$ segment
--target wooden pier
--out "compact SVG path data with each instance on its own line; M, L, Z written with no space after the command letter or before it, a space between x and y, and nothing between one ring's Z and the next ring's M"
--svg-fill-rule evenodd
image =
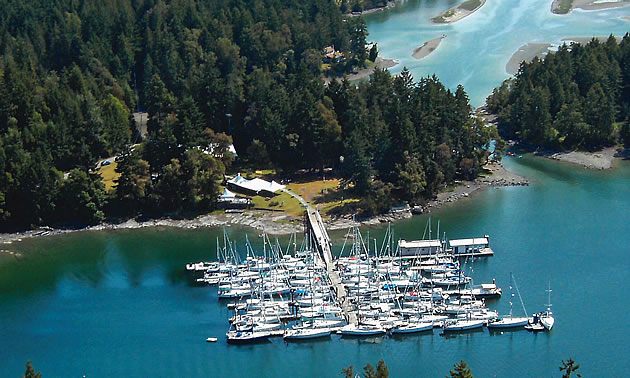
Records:
M332 242L327 232L319 211L306 202L302 197L286 189L282 190L295 198L305 207L305 232L310 235L317 249L325 264L329 278L333 287L338 302L348 322L352 324L357 324L358 320L357 316L347 296L346 291L339 274L338 268L334 262L331 249Z

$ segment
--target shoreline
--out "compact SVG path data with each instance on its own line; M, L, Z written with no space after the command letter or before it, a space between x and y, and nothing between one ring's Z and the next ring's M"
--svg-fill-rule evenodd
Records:
M566 15L570 13L575 9L580 9L588 11L593 11L622 7L630 5L629 0L615 1L587 0L573 0L570 8L565 11L559 7L562 0L553 0L551 6L551 12L555 14Z
M399 0L388 0L387 4L383 7L379 7L361 11L362 12L350 12L345 14L346 16L355 17L359 16L363 16L379 12L391 9L395 7L401 1Z
M511 75L516 75L520 67L521 62L525 61L529 63L536 57L542 59L550 52L556 50L556 48L565 43L570 46L571 43L578 43L583 45L589 42L594 38L604 43L610 36L592 36L590 37L566 37L562 38L559 45L549 42L530 42L523 45L515 52L511 56L506 65L506 72ZM618 43L623 39L623 37L615 36Z
M581 166L586 169L608 170L614 168L614 162L620 159L627 159L630 155L628 150L618 146L611 147L608 147L596 152L576 151L560 152L539 152L533 153L537 156L543 157L551 159Z
M414 49L412 55L414 58L419 60L425 58L436 50L440 44L443 39L447 36L443 34L442 36L435 38L425 42L420 46Z
M369 77L373 73L376 68L383 69L388 69L393 67L399 64L399 62L393 59L390 59L378 57L372 67L365 68L360 70L355 73L346 75L345 78L349 81L356 81L364 79ZM342 77L340 78L333 78L341 81L344 78Z
M460 7L464 4L469 1L475 1L473 0L468 0L458 5L450 8L429 20L435 24L450 24L459 21L464 18L474 13L482 7L486 2L486 0L481 0L478 6L471 10Z
M528 43L522 46L511 56L506 65L505 69L507 73L511 75L515 75L519 71L521 63L524 61L528 63L532 61L535 57L541 58L547 55L549 48L553 45L550 43L535 43L531 42L533 43Z
M0 246L35 237L40 237L90 231L127 230L151 227L171 227L185 229L194 229L227 226L245 226L274 235L284 235L303 231L302 219L284 213L264 210L250 210L240 213L226 213L201 215L192 219L182 219L162 218L139 222L133 219L120 223L103 223L98 225L72 229L57 229L49 227L42 227L32 230L14 233L0 233ZM528 180L507 170L499 163L488 163L484 167L488 174L477 178L473 181L461 181L451 190L439 193L436 197L425 205L414 208L394 211L354 222L351 215L328 219L324 222L329 230L347 229L355 225L362 226L369 226L411 218L415 213L419 214L434 211L445 205L467 197L481 189L495 187L529 185ZM14 255L12 251L0 249L0 254L6 253Z

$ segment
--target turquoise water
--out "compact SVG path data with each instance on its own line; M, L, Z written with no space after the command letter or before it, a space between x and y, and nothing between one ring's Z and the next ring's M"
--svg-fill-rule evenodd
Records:
M432 24L429 19L460 2L449 0L402 0L402 4L392 10L373 14L366 17L369 33L368 40L378 42L380 56L397 60L401 63L390 70L394 73L400 72L405 65L416 78L434 74L450 89L462 84L468 93L474 106L483 105L487 96L505 79L509 77L505 67L511 55L527 42L547 42L559 44L564 37L584 37L614 34L621 36L630 31L630 22L621 18L630 16L630 7L595 11L575 10L568 15L555 15L550 12L551 0L488 0L484 6L473 14L455 23L447 25ZM443 35L447 36L436 50L426 58L417 60L412 57L412 51L426 41Z
M183 264L214 257L218 230L145 229L110 232L88 232L29 240L4 247L22 253L22 258L0 257L0 377L19 376L27 359L47 376L249 376L338 376L342 367L361 367L384 358L393 376L444 376L460 358L469 362L475 376L556 376L561 360L573 356L586 376L624 376L630 369L625 346L630 335L630 328L625 321L630 295L625 289L629 268L630 163L621 161L614 171L589 171L558 162L526 156L521 159L505 159L506 168L530 178L532 186L489 189L432 213L450 238L490 235L495 257L477 260L469 269L477 282L495 279L506 290L510 271L514 272L529 313L545 309L547 283L551 281L556 325L551 333L530 334L524 331L490 334L487 330L444 338L437 332L407 337L348 340L333 336L332 340L294 344L275 339L266 345L228 346L222 336L227 329L228 310L217 300L216 289L189 285ZM558 42L564 36L623 34L630 26L619 18L629 14L630 8L593 12L576 11L569 16L550 15L548 0L490 0L478 13L450 26L429 25L427 19L456 4L448 1L408 1L394 10L368 17L370 39L378 42L382 56L401 60L394 72L406 64L416 77L436 73L449 88L463 83L475 106L506 77L505 65L511 54L528 41ZM395 224L396 238L420 238L428 216L420 216ZM443 34L448 35L436 52L419 62L410 56L414 47ZM227 231L242 247L246 231L260 245L254 230L232 227ZM509 308L507 296L489 305L505 313ZM344 232L332 233L338 252ZM370 228L370 236L381 236L384 228ZM204 342L207 336L220 337L216 345Z
M5 258L0 265L0 377L19 376L28 358L47 376L227 376L338 376L341 368L385 360L393 376L444 376L455 361L467 360L476 376L554 376L562 359L572 357L580 363L585 376L625 375L630 369L624 346L630 336L630 326L622 320L627 312L630 294L624 289L630 264L628 227L630 210L630 164L622 161L615 171L588 171L566 164L527 156L521 159L506 158L506 167L531 179L532 186L489 189L433 213L433 219L440 219L440 228L452 238L489 234L496 256L476 261L469 271L478 282L494 279L507 290L510 271L514 272L529 313L542 310L547 300L545 290L550 280L557 324L551 333L532 334L525 331L491 334L486 330L446 338L438 332L393 339L345 340L333 335L332 340L286 345L280 338L260 345L229 346L222 336L227 329L228 310L218 302L215 288L189 286L184 269L184 263L214 257L215 239L222 230L195 230L155 229L81 233L29 240L9 246L24 255L18 260ZM428 217L420 216L395 224L396 237L420 238ZM258 243L255 231L232 227L227 230L242 247L246 231ZM509 307L507 295L490 306L506 313ZM341 247L343 232L333 233L336 251ZM219 342L211 345L205 342L207 336L219 336ZM383 227L370 229L371 237L382 235Z

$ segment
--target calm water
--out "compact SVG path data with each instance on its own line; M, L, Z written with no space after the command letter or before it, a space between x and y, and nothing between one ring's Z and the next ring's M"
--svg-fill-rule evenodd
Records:
M400 72L405 65L416 78L436 74L447 87L454 88L460 83L464 86L474 106L482 106L487 96L508 76L505 67L510 57L523 45L529 42L547 42L559 44L564 37L584 37L614 34L621 36L630 31L630 22L621 18L630 16L630 7L596 11L575 10L569 16L555 15L550 12L551 0L488 0L481 9L461 21L448 25L438 25L430 23L431 18L460 2L451 0L402 0L404 4L392 10L368 15L367 20L369 33L368 40L377 42L382 57L399 60L400 64L390 70L394 73ZM412 51L426 41L443 35L447 36L432 54L420 61L412 57Z
M110 232L89 232L24 241L7 247L24 255L18 260L0 256L0 377L20 376L27 358L47 376L251 376L338 376L341 368L352 364L357 368L384 358L393 376L444 376L455 361L466 359L476 376L557 376L560 361L572 356L579 362L585 375L625 376L630 369L625 346L630 335L630 326L625 320L630 298L626 282L629 265L630 164L622 161L617 169L607 172L587 171L565 164L526 156L521 159L506 159L506 167L531 179L532 186L490 189L432 214L450 238L489 235L497 256L475 262L469 270L477 282L495 279L507 291L510 270L514 272L529 312L544 310L547 282L551 281L556 324L552 332L534 335L524 331L490 335L487 330L445 338L437 332L398 339L346 340L333 336L331 341L285 344L280 338L263 345L228 346L222 336L227 329L227 309L217 301L216 288L190 287L183 268L186 262L213 258L219 230L181 230L159 229ZM434 26L426 20L456 3L442 0L410 1L390 12L369 17L370 39L378 42L383 56L397 59L410 68L416 77L436 73L449 88L463 83L475 106L506 76L505 65L511 54L527 41L558 41L564 36L622 34L630 28L620 17L628 14L630 8L597 12L576 12L567 17L550 15L548 0L490 0L477 14L451 26ZM428 217L422 216L395 224L396 238L420 238ZM436 52L420 62L410 57L413 48L441 34L448 35ZM246 231L258 243L255 231L233 227L227 230L242 248ZM507 296L490 305L505 313L509 308ZM343 232L334 233L336 251L341 247ZM207 336L221 337L216 345L204 342ZM384 229L372 228L371 236L381 236Z
M0 376L19 376L28 358L48 376L117 376L142 377L151 374L161 376L334 376L350 363L357 367L384 358L393 376L444 376L455 361L466 359L476 376L557 376L559 361L573 356L580 364L585 375L625 375L630 369L625 346L630 333L629 324L619 320L627 313L630 294L624 289L630 264L628 227L630 206L630 164L622 161L616 170L605 172L586 171L563 163L527 157L505 161L508 168L532 179L532 186L490 189L432 214L450 238L489 235L497 256L476 261L469 270L477 282L494 279L507 290L510 270L515 274L529 313L545 309L547 281L551 282L557 323L552 332L534 335L525 331L490 334L487 330L445 338L437 332L398 339L345 340L333 335L332 340L288 345L278 338L265 345L229 346L222 337L227 329L227 309L217 301L215 288L189 286L183 269L185 262L213 258L219 229L190 231L162 229L109 232L89 232L26 241L9 247L25 254L19 261L4 260L0 266ZM421 216L395 225L396 237L419 238L428 218ZM230 227L229 232L242 246L246 231L259 243L254 231ZM507 295L490 306L506 313L509 299ZM342 231L333 234L337 251L342 243ZM204 341L207 336L220 336L219 343L209 344ZM370 236L381 235L384 229L372 229Z

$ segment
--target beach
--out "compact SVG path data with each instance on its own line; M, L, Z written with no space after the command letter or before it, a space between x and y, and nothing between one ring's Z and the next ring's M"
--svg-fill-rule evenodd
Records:
M519 70L522 61L531 62L536 57L543 59L550 50L553 44L546 42L531 42L520 47L510 58L506 66L506 72L514 76ZM561 39L562 43L569 45L573 42L583 44L590 42L593 38L597 39L601 42L605 42L610 36L592 36L590 37L566 37ZM622 40L622 36L615 36L618 43Z
M417 47L413 52L412 56L416 59L421 59L427 56L437 49L437 48L441 42L445 37L445 35L441 35L443 36L424 42L422 46Z
M485 4L486 0L479 0L479 4L475 8L471 9L467 9L466 4L472 3L477 0L468 0L439 14L438 16L431 18L431 22L438 24L447 24L456 22L472 14L482 7Z
M588 169L598 169L603 170L612 168L615 160L619 158L627 158L629 152L619 147L609 147L600 151L594 152L576 151L551 153L541 152L536 155L547 157L556 160L580 165Z
M573 0L571 7L565 12L560 7L561 0L553 0L551 7L551 12L559 14L569 14L572 10L577 8L585 10L600 10L604 9L621 7L625 6L630 5L630 1L612 1L590 0Z
M542 58L547 54L551 45L550 43L528 43L528 44L521 46L511 57L506 65L506 70L509 74L514 75L519 71L520 65L522 61L530 62L536 57Z
M367 78L374 72L375 68L384 69L388 69L395 66L399 63L393 59L389 59L378 57L375 63L372 67L365 68L360 70L355 73L349 74L345 77L350 81L354 81L361 80ZM341 78L338 79L341 80Z

